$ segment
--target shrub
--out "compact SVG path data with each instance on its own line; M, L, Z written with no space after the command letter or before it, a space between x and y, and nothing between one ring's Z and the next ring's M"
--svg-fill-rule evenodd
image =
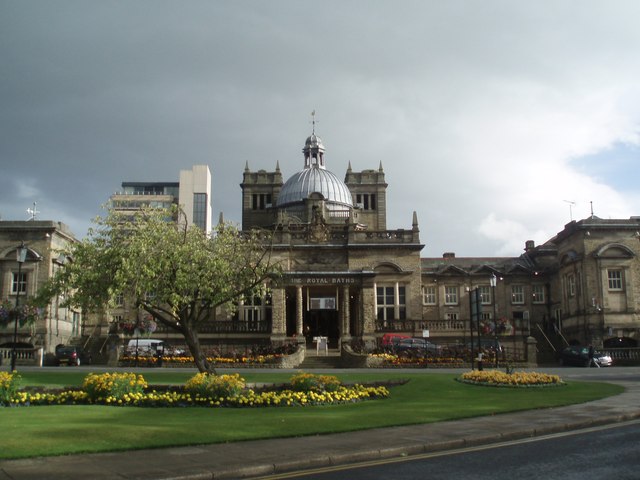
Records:
M119 400L127 395L138 394L142 394L147 385L142 375L137 375L133 373L111 373L95 374L91 373L85 377L82 388L87 394L90 401L105 400L110 397Z
M341 383L337 377L330 375L318 375L307 373L300 373L293 376L290 381L291 387L294 391L311 392L311 391L318 392L335 392L341 385Z
M245 387L245 380L237 374L221 375L217 375L205 373L199 373L187 381L184 388L186 392L194 396L198 396L208 398L219 398L236 397L240 395Z
M0 405L10 405L11 401L16 395L18 391L21 378L16 371L12 372L0 372Z

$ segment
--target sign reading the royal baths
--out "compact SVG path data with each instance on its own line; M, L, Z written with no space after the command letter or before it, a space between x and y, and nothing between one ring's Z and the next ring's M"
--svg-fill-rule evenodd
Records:
M290 276L285 276L284 283L291 285L319 285L326 286L349 285L357 285L361 284L361 278L357 276L343 276L345 275L337 276L317 275L311 276L294 275Z

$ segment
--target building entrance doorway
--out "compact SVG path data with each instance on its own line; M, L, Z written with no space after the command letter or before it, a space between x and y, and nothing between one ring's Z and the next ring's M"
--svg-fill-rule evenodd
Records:
M331 348L336 348L341 334L340 329L341 313L338 309L341 298L340 290L335 287L302 286L304 287L289 287L286 292L286 331L288 337L295 337L301 332L305 338L308 347L313 346L313 337L327 337Z
M310 310L306 312L304 324L305 337L309 346L312 346L314 337L322 336L328 338L330 348L337 348L339 336L339 316L337 310L318 309L320 310Z

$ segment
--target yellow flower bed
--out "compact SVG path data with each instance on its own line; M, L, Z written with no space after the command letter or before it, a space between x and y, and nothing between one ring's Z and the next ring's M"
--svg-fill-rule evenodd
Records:
M206 373L198 373L186 382L185 387L185 391L193 395L207 396L214 397L225 396L234 397L240 395L245 387L245 381L239 374L219 375L214 375Z
M186 383L184 391L142 391L148 386L142 376L131 373L106 373L100 375L90 374L84 379L83 390L65 391L58 393L32 393L20 391L13 394L7 406L47 405L100 404L115 406L159 407L195 406L206 407L268 407L303 406L358 402L363 400L389 397L389 392L385 386L368 387L360 385L346 386L340 385L336 377L329 376L315 376L311 374L299 374L293 378L305 379L314 378L324 385L330 385L330 390L321 391L316 389L305 391L288 390L256 392L250 389L244 389L245 381L237 374L220 376L198 373Z
M208 356L207 360L210 364L219 365L262 365L275 363L277 359L282 358L283 355L274 354L272 355L242 356L240 357L228 357ZM119 358L120 365L130 365L136 363L141 367L148 366L156 366L160 361L158 357L147 355L139 355L136 359L135 355L125 355ZM195 364L193 356L166 356L162 357L162 364L165 366L192 366Z
M82 387L83 391L87 393L89 398L94 401L99 401L109 397L122 398L125 394L140 393L148 386L142 375L137 375L133 373L110 373L96 374L90 373L85 378Z
M290 381L293 390L305 392L332 392L337 391L341 384L341 383L337 377L332 375L318 375L302 372L293 376Z
M21 378L16 371L12 372L0 372L0 405L11 405L12 399L18 391L19 385Z
M469 383L481 385L515 387L530 387L551 386L564 385L564 383L558 375L554 375L535 372L521 372L507 373L496 370L475 370L461 374L460 381L465 383Z

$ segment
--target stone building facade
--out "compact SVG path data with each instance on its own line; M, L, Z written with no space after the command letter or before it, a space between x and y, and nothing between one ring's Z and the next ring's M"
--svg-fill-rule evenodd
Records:
M383 167L354 173L349 163L343 182L326 169L324 144L314 131L303 147L303 169L284 181L278 164L273 172L244 170L242 186L243 196L242 229L265 228L274 231L274 256L286 266L282 284L274 285L268 301L255 300L241 306L235 319L239 326L248 319L270 319L263 332L276 342L285 338L327 336L334 345L355 338L372 347L386 333L392 332L410 336L426 336L440 344L468 344L474 336L498 342L516 359L525 355L525 345L535 339L539 352L552 354L568 343L591 343L600 347L621 344L635 346L640 335L640 240L640 217L627 220L604 220L594 217L567 224L561 232L541 245L526 241L523 254L517 257L458 257L452 252L437 258L420 258L421 244L415 211L410 229L386 230L386 182ZM472 312L472 297L478 295L479 302L477 315Z
M20 306L26 304L29 298L35 295L41 285L54 275L57 270L70 260L58 253L76 239L67 226L59 222L31 220L29 221L0 221L0 301L8 301L14 306L19 295ZM99 327L83 321L82 312L60 306L62 298L53 298L47 308L43 310L34 324L19 327L17 333L17 342L39 348L43 348L45 353L54 353L56 344L67 344L71 338L79 337L90 329ZM12 322L0 330L0 344L13 343L14 323ZM16 249L24 244L27 248L27 255L25 261L19 267L16 256Z
M587 219L567 224L565 228L543 246L549 249L555 248L555 270L551 283L553 287L552 312L563 334L597 345L615 345L616 339L628 339L635 345L640 335L640 263L638 259L640 254L640 217L632 217L626 220L618 219L603 219L593 216Z
M306 141L303 150L303 168L284 182L279 166L272 173L261 170L253 172L246 165L241 186L243 202L242 230L261 228L273 231L273 258L284 267L285 273L279 282L270 286L270 296L267 302L259 299L243 303L238 310L236 320L239 325L269 318L270 324L265 331L271 341L280 342L293 338L311 340L318 337L327 337L331 347L356 338L367 345L375 346L379 330L400 322L410 330L422 320L422 308L420 302L420 252L423 246L420 242L418 223L414 212L410 229L386 230L386 183L382 164L377 169L354 172L349 164L344 182L326 168L324 144L314 132Z
M284 268L283 277L269 285L265 297L243 298L234 312L218 311L199 333L203 344L233 346L305 341L311 344L314 338L324 337L332 348L350 342L374 348L386 333L428 338L438 344L465 345L478 336L499 341L513 358L523 358L525 347L534 337L540 354L552 354L568 342L605 346L637 346L640 330L640 218L605 220L595 217L569 223L551 239L537 246L531 241L525 242L523 253L516 257L458 257L451 252L435 258L421 257L423 247L416 213L407 213L407 229L387 229L387 184L383 166L355 172L348 163L343 180L328 170L323 141L313 132L304 143L301 170L286 178L277 163L273 171L251 170L247 164L242 175L242 230L263 229L273 232L273 256ZM13 288L17 268L15 250L22 240L29 248L29 257L23 266L26 276L25 298L67 261L53 252L75 239L64 225L53 222L0 222L0 284L2 299L16 300ZM82 335L101 344L119 334L118 325L140 314L124 297L122 303L93 322L89 316L82 326L80 312L62 309L55 298L39 324L20 331L20 339L53 352L54 346ZM184 192L194 201L197 194L204 194L206 218L210 218L211 179L208 167L193 169L173 183L124 182L122 192L111 197L114 207L132 211L142 205L181 204ZM153 335L180 344L178 336L160 327ZM196 202L185 206L197 216ZM9 341L7 331L0 330L1 341ZM472 298L478 298L477 311L472 311Z
M568 343L592 344L600 348L622 346L637 347L640 334L640 218L606 220L594 217L570 222L555 236L539 246L528 240L520 257L492 258L458 258L451 252L440 258L422 258L422 297L424 321L432 337L443 342L467 341L477 332L491 339L497 339L515 354L523 353L526 340L532 336L537 340L539 352L551 355ZM481 302L478 318L471 316L471 297L478 288Z

